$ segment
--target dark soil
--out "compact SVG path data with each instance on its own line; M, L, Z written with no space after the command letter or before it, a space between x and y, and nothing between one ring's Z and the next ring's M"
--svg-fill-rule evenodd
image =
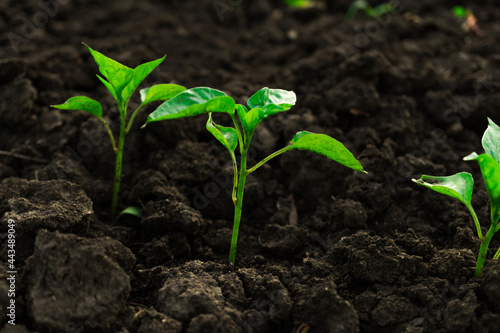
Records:
M2 332L308 332L500 332L500 262L487 260L482 278L472 277L479 244L470 215L458 201L421 188L409 181L423 174L448 175L461 171L471 172L477 182L472 202L485 229L489 225L489 202L476 164L462 161L464 155L482 150L480 142L488 117L500 123L500 6L493 1L397 1L398 12L379 19L359 16L354 20L344 18L350 0L333 1L305 10L289 9L279 0L232 1L88 0L0 1L0 240L0 296ZM97 67L81 41L131 67L167 55L166 61L149 78L144 86L167 82L222 89L242 103L262 86L294 90L299 98L296 107L263 123L254 138L251 165L286 144L299 129L329 134L347 145L370 174L356 173L318 155L293 151L272 161L248 179L235 268L227 264L232 224L230 155L205 130L206 116L154 124L139 130L153 106L141 113L127 139L120 208L135 205L144 207L144 219L128 216L116 222L109 216L114 156L102 125L88 114L50 109L73 95L86 95L103 102L106 117L116 130L118 116L111 97L95 76ZM16 221L15 298L9 297L7 230L9 219ZM462 20L451 14L452 5L469 5L485 33L481 36L461 29ZM16 326L8 325L7 306L15 299ZM488 259L500 245L499 237L493 239Z

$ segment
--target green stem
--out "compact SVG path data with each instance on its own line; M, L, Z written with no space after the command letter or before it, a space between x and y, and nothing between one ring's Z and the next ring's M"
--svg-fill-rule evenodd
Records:
M291 149L289 148L291 147L287 146L273 153L265 158L250 169L249 169L247 173L249 174L253 172L261 166L273 158Z
M498 259L500 256L500 247L495 254L493 258L494 259Z
M117 152L116 155L115 171L114 186L112 201L112 214L115 218L116 214L118 201L118 197L120 186L121 180L122 166L123 152L126 133L125 124L125 117L122 115L120 123L120 133Z
M480 224L476 214L472 206L467 204L466 206L471 214L473 218L476 228L479 239L482 241L484 240L484 237L483 237Z
M247 160L247 148L245 147L241 153L241 160L240 171L237 189L235 208L234 218L233 229L230 252L229 259L229 263L234 265L235 261L236 249L238 237L240 221L241 221L242 207L244 190L246 179L248 172L246 168Z
M233 171L234 177L233 181L232 200L234 205L236 205L237 201L237 192L236 192L238 180L238 169L236 159L234 152L230 152L231 154L232 161L233 165Z
M104 125L107 131L111 141L114 152L117 153L117 148L114 136L109 126L105 120L101 117L98 117L99 119Z
M135 118L138 113L142 108L144 105L145 104L140 104L134 112L131 117L125 130L126 135L129 132Z
M481 244L479 253L476 265L475 272L474 276L477 277L481 275L481 271L486 257L489 244L495 232L495 226L491 225L485 237L481 240ZM497 252L498 253L494 255L496 256L499 253Z

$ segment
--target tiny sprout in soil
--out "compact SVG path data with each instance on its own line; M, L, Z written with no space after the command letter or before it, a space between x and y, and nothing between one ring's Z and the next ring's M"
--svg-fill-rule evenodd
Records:
M133 112L129 118L127 116L128 105L131 97L136 89L141 83L166 57L142 64L133 69L123 65L114 60L107 57L86 45L98 66L102 76L96 75L99 79L109 91L116 102L120 117L120 128L118 142L115 140L115 136L107 122L102 116L103 111L101 104L97 101L85 96L78 96L69 98L64 104L52 105L55 108L65 110L81 110L89 113L97 117L104 125L109 135L116 158L114 184L112 202L112 215L116 216L117 205L122 171L122 161L124 146L126 135L130 130L134 120L139 111L147 104L156 101L164 101L173 97L186 89L181 86L173 84L160 84L140 90L141 103ZM124 214L130 214L130 211L125 211Z
M187 90L165 102L149 115L146 124L157 121L187 117L208 113L206 128L229 152L234 170L234 178L232 194L232 198L235 208L233 230L229 259L230 264L235 264L236 248L241 217L245 182L248 175L273 158L281 154L294 149L310 151L323 155L341 164L357 171L364 172L362 165L342 143L324 134L316 134L305 131L298 132L292 140L289 145L271 154L252 167L247 168L247 155L252 137L257 127L263 119L280 112L288 111L296 102L295 92L278 89L263 88L248 99L247 106L235 103L234 99L228 96L224 92L206 87L199 87ZM227 113L231 118L235 127L226 127L216 124L212 117L212 113ZM239 145L240 160L239 171L235 153Z
M490 201L490 209L491 221L490 228L484 236L481 230L481 226L471 203L473 188L473 179L472 175L466 172L461 172L451 176L438 177L434 176L422 175L419 180L411 179L416 183L431 189L439 193L444 194L457 199L465 205L471 214L475 224L478 236L481 242L475 270L475 277L480 276L481 272L487 253L490 242L493 236L500 228L500 188L500 148L498 144L500 141L500 128L488 117L489 125L482 138L482 143L485 153L480 155L473 153L465 157L464 160L469 161L473 160L478 161L485 185ZM497 260L500 256L500 247L492 258Z
M375 7L370 6L367 0L355 0L349 7L346 14L347 18L352 19L356 16L357 12L360 10L366 14L366 15L374 18L378 18L388 14L394 13L396 10L395 6L391 3L384 3L380 4Z

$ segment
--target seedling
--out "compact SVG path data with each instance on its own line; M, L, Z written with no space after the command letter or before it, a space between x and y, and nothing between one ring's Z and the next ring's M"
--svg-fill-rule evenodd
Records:
M469 161L474 160L478 161L490 202L491 223L488 231L484 237L476 214L471 204L473 188L473 178L471 174L466 172L461 172L451 176L440 177L423 175L419 180L411 179L416 183L440 193L444 194L457 199L466 206L473 218L481 244L475 270L475 277L480 276L481 272L487 253L490 242L493 236L500 228L499 217L500 219L500 148L500 128L488 117L489 125L482 138L482 143L485 153L480 155L473 153L465 157L464 160ZM500 256L500 247L492 258L497 260Z
M109 91L116 102L120 117L120 128L118 142L116 142L115 137L110 127L107 122L102 116L103 111L101 104L97 101L85 96L78 96L69 98L64 104L52 105L55 108L65 110L81 110L89 113L97 117L104 125L110 138L116 158L114 183L112 201L112 215L116 216L117 205L121 180L122 168L122 162L125 139L132 126L134 120L140 110L146 105L155 101L164 101L173 97L187 88L174 84L158 84L140 91L141 102L128 119L127 113L129 102L133 93L141 83L166 57L142 64L133 69L123 65L114 60L107 57L84 44L88 49L99 67L99 71L103 76L97 75L99 79ZM135 210L128 210L123 213L130 214Z
M389 3L383 3L372 8L366 0L355 0L349 7L346 14L347 18L352 19L354 18L359 10L363 11L367 15L374 18L378 18L384 15L394 13L396 9L393 4Z
M455 6L451 9L454 14L454 15L460 18L465 19L461 26L463 30L467 32L471 31L473 32L478 36L483 36L485 32L481 29L477 23L477 19L473 13L471 9L467 9L462 6Z
M298 8L309 8L314 6L314 4L315 0L284 0L287 5L291 7Z
M294 149L310 151L323 155L343 165L358 171L364 172L363 168L359 162L342 143L324 134L316 134L305 131L298 132L291 141L289 145L271 154L251 168L247 168L247 155L253 135L257 126L266 118L279 112L288 111L296 102L295 92L278 89L263 88L248 99L247 106L235 103L234 99L228 96L224 92L204 86L187 90L160 105L156 110L149 115L146 124L163 120L194 116L201 114L208 113L208 119L206 125L207 130L228 150L231 157L234 171L234 177L232 193L232 200L235 207L233 229L229 260L231 264L235 264L235 256L240 222L241 218L244 189L247 176L273 158L281 154ZM227 113L231 118L235 127L226 127L216 124L213 120L212 113ZM240 164L238 169L235 152L239 144Z

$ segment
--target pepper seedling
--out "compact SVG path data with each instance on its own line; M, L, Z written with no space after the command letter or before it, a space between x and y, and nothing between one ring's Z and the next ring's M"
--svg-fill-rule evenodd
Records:
M295 92L277 89L262 88L248 99L247 106L235 103L234 99L219 90L206 87L199 87L187 90L160 105L156 110L149 115L146 124L158 121L194 116L207 113L208 117L206 128L229 152L234 170L234 177L232 193L232 199L234 206L234 219L232 237L229 258L229 263L234 264L240 222L241 218L244 189L247 176L274 157L291 150L302 150L311 151L325 156L345 166L361 172L365 172L361 164L343 144L333 138L323 134L317 134L304 131L298 132L291 141L289 145L271 154L251 168L247 168L247 155L253 135L257 127L265 118L280 112L288 111L296 102ZM227 113L231 118L235 127L226 127L216 124L213 120L212 113ZM235 152L238 145L240 154L240 164L238 169Z
M127 114L130 99L135 90L150 73L164 60L166 56L156 60L142 64L133 69L126 66L108 57L84 44L88 49L99 67L99 71L103 76L97 75L99 79L109 91L116 102L118 108L120 119L120 128L118 142L116 142L115 137L111 129L106 120L102 117L103 111L101 104L97 101L91 98L84 96L78 96L69 98L65 103L51 106L55 108L65 110L79 110L87 112L95 116L103 123L110 138L114 152L116 156L114 181L112 201L112 213L115 217L116 215L122 170L122 164L124 145L126 136L130 130L134 120L140 110L146 105L155 101L165 101L186 90L184 87L174 84L158 84L140 91L141 102L128 119ZM123 213L130 214L130 210Z
M348 19L354 19L354 18L359 10L363 11L366 15L374 18L378 18L384 15L391 14L395 12L396 10L395 6L391 3L384 3L380 4L375 7L370 6L367 0L355 0L349 7L346 15Z
M480 248L475 269L475 277L480 276L487 253L490 242L493 236L500 228L499 219L500 215L500 128L492 120L488 118L489 124L482 138L482 143L485 153L479 155L474 152L464 158L464 160L469 161L473 160L478 161L485 185L490 201L490 213L491 223L486 235L483 236L480 223L471 203L473 188L473 178L471 174L466 172L460 172L454 175L441 177L422 175L419 180L412 179L412 181L418 184L431 189L439 193L444 194L457 199L465 205L471 214L474 221L480 243ZM500 256L500 247L492 258L497 260Z

